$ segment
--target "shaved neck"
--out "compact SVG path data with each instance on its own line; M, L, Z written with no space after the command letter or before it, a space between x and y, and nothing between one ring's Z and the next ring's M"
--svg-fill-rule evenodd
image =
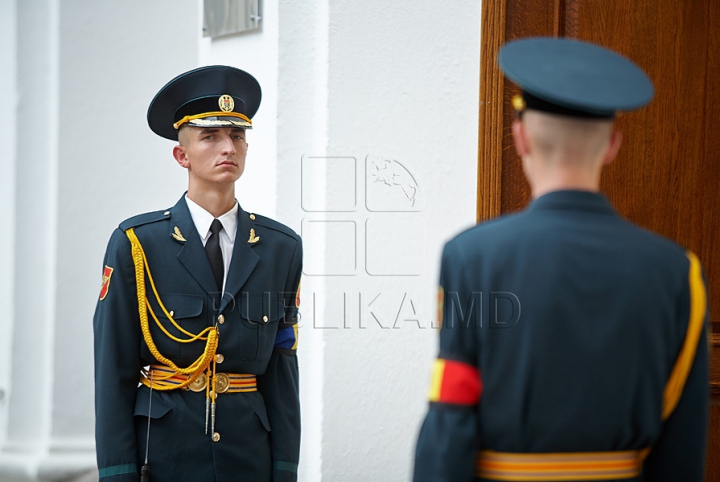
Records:
M525 114L525 120L529 139L539 159L551 164L597 164L610 141L610 135L612 131L612 120L596 120L578 119L566 116L538 113L530 111Z
M568 189L598 191L602 166L610 163L615 156L620 142L619 132L613 132L613 120L582 119L528 110L523 115L522 120L515 121L513 125L513 134L518 152L523 161L523 168L533 191L533 198L554 190Z

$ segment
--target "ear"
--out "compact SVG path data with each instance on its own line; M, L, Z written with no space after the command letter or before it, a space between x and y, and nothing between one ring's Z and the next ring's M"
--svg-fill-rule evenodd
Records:
M190 167L190 163L183 146L178 144L179 145L174 146L173 151L173 156L178 164L182 167L186 169Z
M621 131L617 130L613 130L611 135L608 149L603 159L602 165L609 165L616 157L621 145L622 141L622 135Z
M512 133L516 151L520 158L524 158L528 153L528 145L526 135L525 127L521 119L515 119L512 124Z

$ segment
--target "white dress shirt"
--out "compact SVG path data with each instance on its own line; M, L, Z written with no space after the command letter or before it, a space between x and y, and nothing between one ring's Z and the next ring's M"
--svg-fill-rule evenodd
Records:
M229 211L217 218L221 223L223 227L219 234L219 242L222 255L224 268L223 287L223 293L224 293L226 282L233 251L234 243L236 235L237 217L239 206L236 200L234 205ZM201 238L204 247L210 235L210 227L215 217L199 205L190 199L185 195L185 199L193 221L197 231Z

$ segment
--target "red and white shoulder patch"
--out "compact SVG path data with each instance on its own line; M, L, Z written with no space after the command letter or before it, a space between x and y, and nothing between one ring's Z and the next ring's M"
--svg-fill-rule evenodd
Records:
M106 265L103 272L102 279L102 284L100 294L100 300L105 299L109 291L110 282L111 278L114 268L110 267Z

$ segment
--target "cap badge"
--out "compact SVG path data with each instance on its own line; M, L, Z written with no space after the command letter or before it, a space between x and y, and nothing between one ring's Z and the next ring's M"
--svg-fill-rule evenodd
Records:
M221 111L225 112L229 112L233 111L234 107L234 101L231 95L224 94L220 96L218 101Z

